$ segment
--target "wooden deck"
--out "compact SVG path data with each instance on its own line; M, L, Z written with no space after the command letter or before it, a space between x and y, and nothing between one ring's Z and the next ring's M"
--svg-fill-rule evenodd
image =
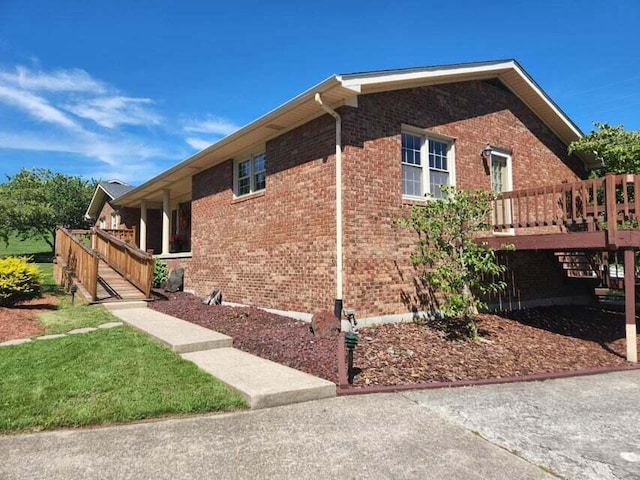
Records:
M500 249L507 244L511 244L518 250L611 250L640 248L640 194L636 195L636 185L640 185L640 175L625 174L621 175L607 174L606 177L501 193L494 201L491 222L494 232L482 237L481 241L488 243L491 248Z

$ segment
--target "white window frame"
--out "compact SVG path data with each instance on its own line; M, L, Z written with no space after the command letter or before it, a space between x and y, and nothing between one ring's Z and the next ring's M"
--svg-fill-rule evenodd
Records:
M491 156L501 157L506 160L506 171L507 179L505 191L513 191L512 153L508 151L492 147L492 152ZM492 235L499 236L515 236L515 228L509 228L502 231L494 231ZM513 216L512 209L511 201L508 204L509 211L505 215ZM491 190L493 180L491 177L491 165L489 166L490 172L490 188ZM492 157L489 162L492 162Z
M233 170L234 170L233 186L234 194L234 198L239 198L266 190L266 167L267 159L263 149L261 151L241 156L239 159L234 160ZM239 193L239 185L240 181L239 172L239 168L240 164L245 162L250 161L249 184L249 192L243 193ZM258 189L256 185L256 177L261 173L265 173L265 187ZM261 157L264 159L264 169L260 170L256 170L256 160Z
M117 212L112 212L111 215L111 229L118 229L121 222L120 219L120 214Z
M436 198L426 194L430 193L430 173L431 169L429 166L429 141L431 140L447 144L447 162L449 177L449 181L448 185L456 186L455 163L455 138L431 132L427 130L403 124L401 130L401 134L404 133L421 137L421 145L420 152L422 176L422 189L423 195L419 196L405 194L401 185L403 199L414 200L422 200ZM402 138L400 144L402 156ZM401 165L403 159L401 155ZM440 171L445 170L434 169Z

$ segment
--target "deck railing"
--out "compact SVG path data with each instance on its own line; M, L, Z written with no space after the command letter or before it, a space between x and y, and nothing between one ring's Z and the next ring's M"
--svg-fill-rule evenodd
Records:
M88 246L84 244L82 240L76 237L68 230L59 226L56 230L55 254L64 260L68 269L73 272L78 280L88 292L93 301L97 299L98 254Z
M132 284L144 293L148 298L151 290L154 266L154 260L151 253L141 251L133 245L129 244L105 231L98 228L93 229L94 244L101 258L110 266L119 273Z
M125 228L117 229L102 229L102 231L111 235L129 244L134 245L136 242L136 230L134 226L133 228L129 229L123 229Z
M628 174L608 174L604 177L555 185L538 187L501 193L493 202L493 213L492 224L495 231L518 228L531 228L553 226L560 226L566 231L589 231L606 230L610 244L615 242L616 233L620 230L638 229L638 213L640 213L640 194L636 194L636 185L640 185L640 175Z

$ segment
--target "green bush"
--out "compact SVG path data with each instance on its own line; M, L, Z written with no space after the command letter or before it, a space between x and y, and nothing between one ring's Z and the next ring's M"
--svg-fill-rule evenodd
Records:
M37 298L41 295L41 288L42 278L41 273L37 265L29 262L30 257L7 257L5 258L0 258L0 306L12 306L21 301Z
M156 259L154 266L153 280L152 283L154 288L159 288L167 282L168 278L168 268L166 264L157 260Z

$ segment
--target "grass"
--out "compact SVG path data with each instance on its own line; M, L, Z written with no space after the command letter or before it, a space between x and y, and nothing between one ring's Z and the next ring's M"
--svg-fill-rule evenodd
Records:
M246 407L240 396L189 362L183 359L127 326L85 334L9 347L0 349L0 432L74 427L137 420L171 414L235 410Z
M46 327L47 333L52 334L59 333L63 333L73 329L85 327L95 327L101 324L109 322L120 321L101 305L89 305L76 298L76 302L73 306L69 297L60 295L57 309L39 315L38 320Z
M85 334L0 348L0 433L116 423L173 414L224 411L246 408L246 404L238 394L194 365L129 327L119 327ZM64 295L53 279L53 266L50 247L42 240L20 240L12 236L8 246L0 242L0 257L12 255L31 256L43 272L43 292L56 295L60 301L58 307L37 317L50 333L62 333L76 328L92 326L118 320L102 306L90 306L76 298L76 305L71 305L70 297Z

